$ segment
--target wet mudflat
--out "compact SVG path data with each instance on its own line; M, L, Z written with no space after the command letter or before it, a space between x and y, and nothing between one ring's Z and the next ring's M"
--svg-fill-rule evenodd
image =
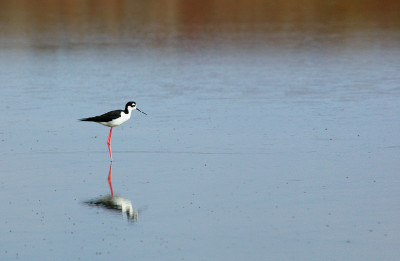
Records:
M89 1L71 3L39 1L34 4L22 1L17 4L5 2L0 10L0 147L0 195L2 199L0 225L0 260L128 260L132 259L157 260L396 260L399 256L399 217L400 102L400 32L394 11L395 3L384 8L372 1L360 8L339 1L336 5L313 8L311 1L300 11L290 4L284 7L260 2L252 9L243 2L237 7L226 5L186 5L180 2L138 3L123 1L117 6L100 1L95 8ZM110 164L106 142L109 129L97 124L80 122L76 119L123 108L128 100L134 100L148 116L135 112L129 121L114 129L112 140L113 157L112 182L114 194L130 201L138 219L132 220L122 211L84 203L111 194L107 180ZM47 12L40 11L39 5L47 5Z

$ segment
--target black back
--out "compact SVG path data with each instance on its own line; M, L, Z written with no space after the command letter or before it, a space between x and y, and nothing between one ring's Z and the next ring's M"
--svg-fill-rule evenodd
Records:
M98 116L91 117L79 119L81 121L103 122L107 122L111 121L120 117L122 112L126 113L127 115L129 112L128 107L135 107L136 105L137 104L133 101L131 101L126 104L124 112L123 110L114 110Z
M122 110L114 110L101 115L87 118L80 119L80 121L85 121L102 122L108 122L113 120L121 116Z

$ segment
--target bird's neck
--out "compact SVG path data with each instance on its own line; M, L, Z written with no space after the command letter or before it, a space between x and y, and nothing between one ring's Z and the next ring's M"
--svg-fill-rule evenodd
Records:
M130 114L132 110L132 109L125 108L125 110L123 111L125 114L130 115Z

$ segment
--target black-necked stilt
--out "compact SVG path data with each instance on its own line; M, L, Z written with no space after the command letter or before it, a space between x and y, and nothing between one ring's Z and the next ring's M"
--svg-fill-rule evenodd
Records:
M119 126L120 125L130 119L132 110L137 110L142 113L146 115L148 115L147 114L143 112L136 107L136 103L132 101L131 101L126 104L125 109L126 110L114 110L106 113L99 116L92 117L80 119L82 121L90 121L98 123L108 127L111 127L107 143L110 155L111 163L112 161L111 142L111 138L113 127Z

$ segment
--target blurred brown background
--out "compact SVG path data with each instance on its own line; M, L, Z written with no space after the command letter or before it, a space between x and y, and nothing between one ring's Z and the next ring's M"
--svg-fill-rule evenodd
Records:
M120 0L111 1L107 0L35 0L29 1L15 0L7 0L0 3L0 36L13 35L25 36L29 37L38 33L51 33L60 32L67 33L72 37L84 37L91 33L97 33L118 36L140 32L144 30L149 31L149 27L161 29L168 34L175 32L186 33L197 29L204 33L227 31L256 31L276 32L281 30L310 31L327 30L326 26L318 26L329 23L331 32L360 31L370 28L386 30L400 30L400 1L394 0L383 1L379 0L350 1L342 0L333 1L313 0L290 0L286 1L258 0L240 0L236 1L220 0L216 1L212 0L151 0L147 1L141 0L134 1ZM200 27L192 26L198 24Z

